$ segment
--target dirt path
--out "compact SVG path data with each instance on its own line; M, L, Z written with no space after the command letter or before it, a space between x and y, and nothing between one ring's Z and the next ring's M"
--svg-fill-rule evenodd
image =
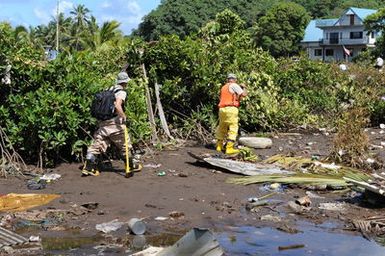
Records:
M13 178L5 180L0 180L0 194L15 193L50 193L61 194L60 198L35 210L42 211L60 209L66 210L68 215L62 224L64 230L77 230L82 233L92 235L96 234L95 225L116 219L127 221L132 217L143 218L147 225L149 234L157 234L163 232L182 234L192 227L206 227L214 229L225 226L240 226L244 225L261 226L271 226L290 231L296 229L296 221L303 220L321 223L325 221L333 221L339 223L341 228L352 228L350 220L381 214L382 209L373 209L361 204L360 200L354 193L340 194L329 191L313 192L323 198L311 199L315 205L321 202L345 202L345 210L339 211L328 211L315 207L310 211L300 215L291 212L285 203L305 195L305 190L299 189L286 189L281 193L275 195L274 199L283 201L273 206L262 207L254 213L246 212L245 205L247 198L265 195L268 191L263 191L259 185L242 186L225 183L226 179L236 175L197 165L187 152L200 153L214 151L201 147L187 147L172 151L163 151L144 158L144 165L161 164L159 168L148 167L128 180L116 172L102 172L99 177L80 177L79 164L62 164L53 171L62 175L61 179L48 185L46 189L37 191L28 190L25 180ZM320 133L311 134L286 134L275 136L273 149L255 151L264 158L279 153L285 154L290 153L297 155L310 156L315 155L326 156L331 142L331 136ZM158 216L168 217L172 211L180 212L184 216L177 218L172 218L162 221L154 220ZM372 138L372 143L379 145L382 137L378 130L370 130ZM94 201L99 204L95 210L86 211L78 206ZM33 230L30 234L49 236L50 230ZM281 219L273 219L261 220L261 217L267 215L276 216ZM377 148L372 151L381 158L382 150ZM158 176L159 171L165 171L167 176ZM117 167L121 167L120 163L114 162Z

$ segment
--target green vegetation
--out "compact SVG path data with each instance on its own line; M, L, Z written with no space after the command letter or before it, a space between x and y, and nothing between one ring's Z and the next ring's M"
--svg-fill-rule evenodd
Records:
M293 3L280 3L269 10L265 16L261 17L254 28L255 32L254 39L256 45L260 46L264 49L268 50L273 56L290 56L299 52L300 45L299 44L304 36L304 31L310 20L310 18L305 9L300 5Z
M369 16L364 22L367 30L371 32L375 31L380 32L382 36L376 41L376 47L373 51L372 54L377 57L380 56L385 57L385 36L384 38L385 32L385 8L381 8L375 13Z
M86 8L77 6L71 17L60 16L64 21L68 21L68 29L63 26L59 58L47 62L43 46L55 44L52 36L54 23L25 31L21 27L13 28L5 23L0 23L0 123L17 151L31 162L39 161L47 165L66 159L79 159L90 140L90 135L95 129L97 121L90 116L90 103L95 92L112 85L118 72L125 66L132 80L129 85L126 110L134 140L148 139L150 131L147 118L144 83L141 64L146 65L150 89L156 81L161 85L161 97L166 116L174 136L203 139L213 133L217 120L218 92L228 72L236 73L240 81L248 84L249 96L241 103L241 129L248 132L283 130L304 125L319 127L335 127L338 118L349 104L365 109L373 124L384 121L385 105L380 96L384 95L385 76L369 66L351 65L347 72L341 72L336 65L310 61L302 56L297 60L286 58L275 58L267 51L253 44L255 31L247 30L248 22L228 9L215 15L215 19L200 27L196 34L181 38L176 35L161 36L158 41L148 43L139 39L124 38L118 31L118 26L115 21L99 27ZM305 22L307 16L300 17L293 11L294 23L299 26ZM271 12L287 6L303 12L300 7L292 4L282 4L273 8ZM11 84L6 83L4 78L10 65ZM51 31L45 36L37 36L36 30ZM284 49L285 55L296 49ZM297 35L292 41L299 40Z
M290 0L286 1L278 0L218 0L214 1L206 0L196 0L192 1L178 0L164 0L158 7L146 16L135 33L145 39L146 41L157 40L163 35L168 35L175 34L183 38L198 32L201 27L211 20L215 18L216 14L228 9L238 14L245 21L247 27L251 27L274 6L282 2L287 3L295 3L304 7L311 17L315 18L334 17L340 15L343 10L352 6L356 7L377 9L383 7L384 2L381 0Z

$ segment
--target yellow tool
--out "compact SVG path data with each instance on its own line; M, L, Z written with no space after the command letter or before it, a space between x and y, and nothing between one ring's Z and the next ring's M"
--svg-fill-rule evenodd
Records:
M129 156L129 149L128 145L129 137L128 131L126 125L124 128L125 146L125 154L126 160L125 173L125 177L128 178L133 176L133 171L132 173L130 169Z

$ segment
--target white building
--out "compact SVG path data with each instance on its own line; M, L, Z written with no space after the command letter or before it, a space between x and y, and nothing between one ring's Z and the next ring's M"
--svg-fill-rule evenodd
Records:
M328 61L342 61L347 59L350 60L357 55L364 49L374 47L378 33L369 33L365 30L363 22L366 17L376 12L376 10L356 8L348 8L339 19L324 19L312 20L306 28L304 38L301 42L302 47L305 48L310 59ZM350 52L350 55L345 54Z

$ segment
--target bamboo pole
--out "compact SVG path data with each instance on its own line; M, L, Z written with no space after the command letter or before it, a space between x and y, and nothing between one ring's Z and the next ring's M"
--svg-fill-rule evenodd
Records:
M155 119L154 114L152 107L152 104L151 97L148 85L148 79L146 69L144 63L141 65L142 67L143 74L145 81L144 85L145 83L146 96L147 110L150 124L152 132L152 139L151 137L152 144L156 144L158 140L156 129Z

